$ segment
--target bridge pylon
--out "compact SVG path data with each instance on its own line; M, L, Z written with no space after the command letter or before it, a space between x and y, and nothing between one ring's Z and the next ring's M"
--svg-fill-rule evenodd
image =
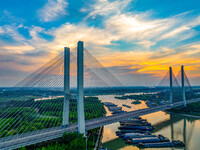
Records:
M63 118L62 125L66 125L69 124L69 106L70 100L69 102L70 98L70 49L67 47L65 47L64 50L64 97L63 112Z
M85 134L85 123L84 106L84 43L81 41L79 41L77 47L77 102L78 118L78 132L82 134Z
M173 103L173 85L172 72L172 67L169 67L169 72L170 86L170 101L169 99L170 103Z
M182 93L183 103L186 108L186 103L185 90L184 77L184 66L181 66L181 77L182 89Z
M81 41L79 41L77 45L77 102L78 120L78 132L82 134L85 134L85 125L84 106L84 49L83 42ZM64 95L63 114L63 118L62 125L66 125L69 124L69 108L71 95L70 94L70 49L66 47L64 49Z

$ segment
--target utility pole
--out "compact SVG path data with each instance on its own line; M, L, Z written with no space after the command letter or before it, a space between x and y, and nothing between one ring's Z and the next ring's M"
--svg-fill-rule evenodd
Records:
M63 112L63 118L62 125L66 125L69 124L69 105L70 101L69 103L70 97L70 49L67 47L65 47L64 50L64 97Z
M77 99L78 118L78 132L85 135L85 124L84 107L84 49L83 42L81 41L79 41L77 47L77 88L78 92Z
M172 72L172 67L169 67L169 71L170 81L170 103L173 103L173 85Z
M181 66L181 77L182 87L182 91L183 103L186 108L186 102L185 91L184 78L184 66Z

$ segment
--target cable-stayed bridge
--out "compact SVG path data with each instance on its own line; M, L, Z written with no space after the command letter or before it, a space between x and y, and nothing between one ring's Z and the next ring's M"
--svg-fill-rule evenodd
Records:
M1 119L0 130L0 149L12 149L37 143L61 137L64 132L70 132L77 131L85 134L85 131L91 129L132 117L139 116L179 106L185 105L188 103L196 102L200 100L192 88L186 75L183 67L176 78L171 67L169 71L157 87L152 89L148 88L128 89L121 84L108 70L103 67L95 57L90 54L88 50L84 49L83 42L79 42L77 48L77 54L75 49L65 48L65 51L27 77L12 88L8 89L2 89L0 96L1 110L0 115ZM142 93L139 98L143 97L147 101L151 103L149 109L144 102L139 107L131 103L133 100L128 99L125 94L128 91ZM108 103L114 105L116 105L123 110L119 113L107 116L104 108L107 108L103 104ZM122 98L115 98L116 95ZM180 84L179 78L181 81L181 87ZM128 105L130 107L123 107ZM157 93L156 95L151 93Z

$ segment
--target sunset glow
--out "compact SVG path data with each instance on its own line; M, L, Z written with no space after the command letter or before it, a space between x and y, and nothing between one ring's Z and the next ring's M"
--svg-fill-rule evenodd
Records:
M148 0L144 2L132 0L118 0L114 1L106 0L85 1L55 0L45 0L38 4L41 0L36 0L27 7L23 7L25 0L12 2L14 7L10 6L10 0L0 2L0 59L1 63L0 68L0 81L3 86L12 86L20 80L54 57L63 50L63 47L75 48L78 40L84 41L86 49L91 53L110 71L126 85L138 85L134 78L139 75L149 85L154 84L155 86L166 73L171 65L177 72L183 64L192 84L196 85L200 85L200 31L200 19L199 2L194 0L188 1L175 2L171 0L164 2L152 1ZM5 78L10 79L9 82L5 82Z

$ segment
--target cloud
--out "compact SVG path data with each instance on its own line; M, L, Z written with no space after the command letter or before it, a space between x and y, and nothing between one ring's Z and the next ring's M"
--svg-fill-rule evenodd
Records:
M86 12L88 11L90 12L87 16L86 18L92 17L93 19L97 16L99 15L103 16L108 15L114 13L120 14L128 5L132 0L119 0L115 1L103 0L96 0L95 4L90 5L88 10L88 8L82 8L81 10L82 12Z
M1 63L1 67L7 68L9 65L22 71L26 72L30 72L46 62L54 56L60 51L63 51L63 47L68 46L71 48L75 47L78 41L81 40L85 42L85 47L101 61L101 63L113 71L117 76L121 76L121 79L126 80L132 76L140 74L144 77L152 78L156 76L161 78L165 73L170 65L175 66L185 65L188 70L193 72L189 75L192 77L197 77L200 69L199 63L200 49L199 43L193 43L186 45L174 47L172 44L195 36L197 32L195 28L196 26L200 25L199 16L195 16L191 17L189 12L173 16L156 18L153 15L152 11L140 12L127 12L127 8L131 1L132 0L107 1L109 0L96 0L95 3L90 5L89 8L83 8L80 10L88 13L86 18L75 23L66 22L55 28L47 29L43 27L32 25L26 28L29 32L30 37L26 38L17 30L20 28L25 28L22 24L5 25L0 27L0 34L12 37L15 42L9 43L0 40L0 52L8 52L0 59ZM48 2L38 11L41 21L46 22L53 21L62 16L67 14L66 10L68 3L63 0L48 0ZM103 17L102 18L100 27L94 23L87 23L87 19L95 19L99 16ZM121 45L120 41L136 46L124 49L123 44ZM49 35L53 37L52 40L45 39L42 35ZM119 46L121 50L115 48L115 46ZM12 57L10 57L11 53L13 53Z
M46 22L48 22L56 20L60 17L65 15L67 14L66 9L66 8L68 5L68 3L64 0L48 0L48 1L44 6L44 7L38 10L38 13L41 21Z
M0 34L4 33L4 31L2 27L0 25Z
M21 46L8 46L0 47L2 49L6 50L7 52L11 51L9 52L14 52L12 51L22 53L25 51L28 51L36 49L35 48L29 45L21 45L23 46L19 45Z
M93 44L97 46L99 45L101 46L110 45L112 40L117 40L117 36L113 35L106 31L106 30L93 27L88 27L86 24L82 23L75 25L68 23L67 23L56 29L52 30L51 29L51 34L55 37L54 41L52 43L57 49L66 46L75 47L77 42L80 40L84 41L86 44L91 45Z
M13 13L7 10L4 10L4 9L0 11L0 18L1 22L3 22L5 24L11 24L16 23L14 24L19 23L23 23L24 21L24 19L17 17L16 16L12 14Z
M147 41L149 40L145 40L143 41L138 42L135 44L144 45L142 46L148 48L156 44L155 42Z
M185 45L181 47L175 49L163 48L159 50L155 51L140 51L134 50L136 51L122 52L114 52L113 51L111 55L104 55L104 57L99 57L100 61L103 62L104 66L111 68L112 68L113 64L115 64L115 66L120 66L119 72L121 70L122 70L128 74L133 74L140 73L158 77L162 78L168 70L170 65L171 66L173 67L178 66L185 65L186 69L189 73L189 77L191 78L195 78L198 76L200 68L200 61L198 57L200 56L200 48L199 43L194 43L190 45ZM133 72L130 72L131 69L136 69L136 72Z
M109 67L105 68L107 69L116 76L119 81L120 81L126 86L146 86L146 83L148 83L148 85L154 85L158 84L156 82L155 76L154 78L153 74L147 73L149 74L145 73L138 72L139 68L139 66L137 67L132 68L129 66L111 66L113 67Z
M183 32L188 31L186 30L190 30L190 28L186 26L182 26L177 28L176 28L168 33L161 36L160 39L173 38L175 37L173 36L176 36Z
M121 75L125 74L129 74L133 73L137 74L138 68L137 67L135 68L130 68L130 66L114 66L110 67L107 67L107 69L115 74Z
M21 43L25 41L25 37L24 39L23 35L21 35L18 31L19 26L18 28L18 26L14 24L15 25L5 25L1 26L0 30L2 30L2 32L0 31L2 35L8 37L12 38L15 42Z
M185 14L181 14L173 16L167 18L163 18L155 19L147 12L140 13L136 13L132 12L133 13L124 13L113 15L105 20L105 29L113 34L118 35L121 40L129 41L139 41L136 43L140 44L145 41L151 41L150 45L146 47L148 48L150 46L155 45L160 41L166 40L177 41L182 41L190 38L195 36L197 33L193 28L196 26L200 25L200 22L196 19L200 17L199 16L195 17L185 16L187 13ZM192 20L188 22L186 20L189 18Z
M133 12L128 12L128 6L131 2L131 0L110 1L106 0L96 0L95 3L86 8L80 9L85 12L90 12L85 19L91 18L95 19L97 16L101 16L105 17L102 20L105 30L114 35L117 35L118 40L133 41L139 41L135 43L141 45L147 48L151 46L156 45L159 41L168 40L177 41L177 42L185 40L194 37L196 33L193 27L200 25L200 21L199 20L200 16L191 16L191 12L186 12L165 18L154 19L152 11L140 12L131 11ZM148 43L142 44L145 41L152 41Z

